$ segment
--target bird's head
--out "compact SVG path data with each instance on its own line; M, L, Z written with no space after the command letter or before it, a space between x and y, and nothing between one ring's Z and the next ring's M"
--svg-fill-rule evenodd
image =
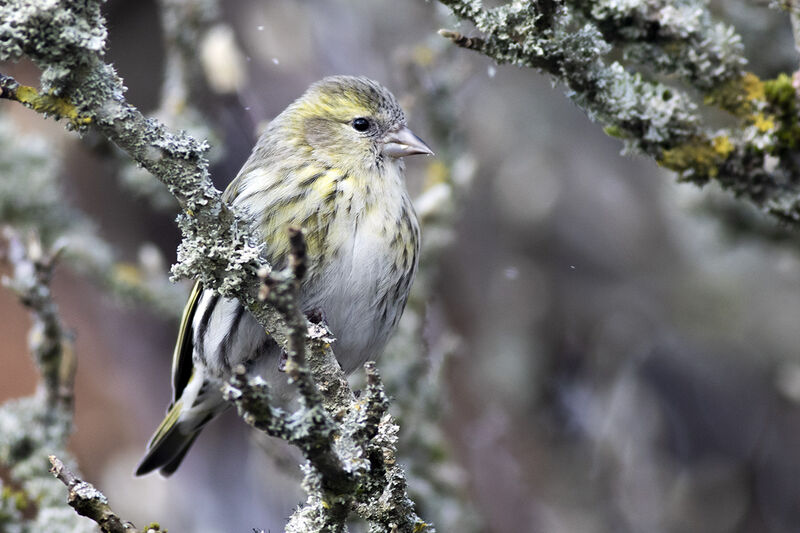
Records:
M430 148L407 127L405 116L394 96L383 86L367 78L346 76L336 76L326 78L310 86L306 93L287 109L287 125L294 131L295 137L312 151L312 155L337 166L353 166L382 167L385 161L416 154L433 154Z

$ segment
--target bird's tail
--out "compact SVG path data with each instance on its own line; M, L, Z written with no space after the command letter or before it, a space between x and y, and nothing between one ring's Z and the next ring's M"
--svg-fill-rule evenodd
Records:
M193 409L187 411L180 400L171 407L149 442L147 451L137 468L135 474L140 476L157 469L165 476L171 475L178 467L199 433L206 423L219 413L219 410L215 410L198 413Z

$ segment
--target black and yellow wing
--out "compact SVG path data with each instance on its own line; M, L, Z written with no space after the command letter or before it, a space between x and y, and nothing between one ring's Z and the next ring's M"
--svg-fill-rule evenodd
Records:
M179 332L174 350L172 365L173 404L180 398L183 391L192 376L193 368L193 333L192 324L199 300L203 290L201 281L197 281L194 286L184 309L180 324Z

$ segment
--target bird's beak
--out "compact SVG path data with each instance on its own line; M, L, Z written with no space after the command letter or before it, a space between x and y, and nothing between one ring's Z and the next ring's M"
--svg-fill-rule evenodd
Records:
M395 158L403 157L418 154L434 155L434 152L418 137L406 126L388 132L383 140L384 146L383 152L388 155Z

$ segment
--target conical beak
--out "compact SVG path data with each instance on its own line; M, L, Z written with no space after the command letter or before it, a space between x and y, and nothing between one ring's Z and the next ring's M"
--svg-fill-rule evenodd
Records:
M407 127L404 126L398 129L388 132L383 140L384 144L384 153L392 157L398 158L418 154L434 155L434 152L418 137Z

